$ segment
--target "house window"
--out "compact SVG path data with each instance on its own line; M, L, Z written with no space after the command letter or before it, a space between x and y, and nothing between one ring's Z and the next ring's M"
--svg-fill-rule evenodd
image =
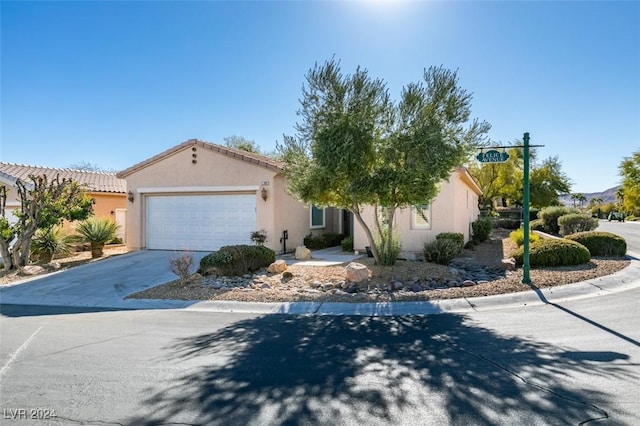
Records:
M317 229L325 227L325 209L321 208L311 205L310 210L310 219L311 229Z
M426 204L412 207L412 212L411 217L412 222L411 225L412 229L431 229L431 224L430 205Z

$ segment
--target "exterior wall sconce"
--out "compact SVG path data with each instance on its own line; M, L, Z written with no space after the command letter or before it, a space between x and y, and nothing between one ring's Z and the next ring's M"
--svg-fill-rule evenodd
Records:
M268 193L266 188L263 186L261 190L261 196L264 201L266 201L268 197Z
M133 203L134 201L134 195L132 191L130 189L127 194L127 198L129 202Z

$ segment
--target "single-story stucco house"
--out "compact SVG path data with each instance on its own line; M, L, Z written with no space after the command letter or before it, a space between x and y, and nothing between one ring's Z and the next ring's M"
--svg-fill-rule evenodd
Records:
M310 234L335 233L354 236L354 247L362 249L368 244L362 230L350 213L334 208L319 208L303 204L287 192L287 183L283 173L284 164L268 157L203 141L191 139L117 173L117 177L126 180L128 192L126 243L130 249L148 249L213 251L225 245L240 244L251 244L250 233L265 229L267 237L266 246L278 252L291 251L303 243L304 237ZM478 197L480 190L466 170L461 168L453 172L448 182L443 182L441 193L430 206L423 206L422 223L409 210L398 212L396 220L402 235L403 250L421 251L425 241L432 240L439 232L461 232L467 241L470 236L470 225L478 216ZM367 208L364 215L373 221L373 208Z
M88 195L94 199L93 211L95 216L112 220L120 225L118 236L124 239L126 222L126 181L116 177L115 173L56 168L0 162L0 183L6 186L8 190L5 215L10 224L17 220L11 211L21 208L15 181L19 179L26 183L30 182L29 175L39 176L45 175L49 181L57 176L61 179L71 179L83 187ZM73 226L65 223L65 227L72 230Z

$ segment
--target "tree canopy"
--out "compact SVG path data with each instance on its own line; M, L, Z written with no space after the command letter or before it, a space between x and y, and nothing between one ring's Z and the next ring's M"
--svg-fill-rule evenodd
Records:
M640 211L640 150L635 152L629 157L625 157L620 164L619 169L622 180L622 191L621 202L625 210L634 214Z
M440 183L449 177L454 168L464 163L476 145L481 143L490 126L486 123L470 119L471 95L458 85L457 73L440 67L425 69L422 81L406 85L402 90L398 102L392 101L384 80L370 77L367 70L358 67L353 74L343 74L338 61L333 59L321 65L317 64L307 73L298 114L301 119L296 125L296 135L286 137L278 148L286 165L285 171L289 184L289 190L303 202L346 209L352 213L365 232L376 261L380 261L377 240L361 214L364 205L383 207L386 213L383 230L377 215L374 215L375 232L379 237L378 243L389 247L394 234L393 219L396 209L430 203L439 192Z

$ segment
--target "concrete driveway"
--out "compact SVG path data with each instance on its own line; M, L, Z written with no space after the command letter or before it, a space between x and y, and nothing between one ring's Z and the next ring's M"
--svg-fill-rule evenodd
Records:
M12 285L0 287L0 303L11 304L101 307L138 309L142 307L153 308L186 307L192 303L183 301L123 300L127 295L171 281L177 278L169 269L169 263L175 252L171 251L141 250L76 267L41 277L35 277L27 282L23 281ZM197 265L206 252L195 252L194 257Z

